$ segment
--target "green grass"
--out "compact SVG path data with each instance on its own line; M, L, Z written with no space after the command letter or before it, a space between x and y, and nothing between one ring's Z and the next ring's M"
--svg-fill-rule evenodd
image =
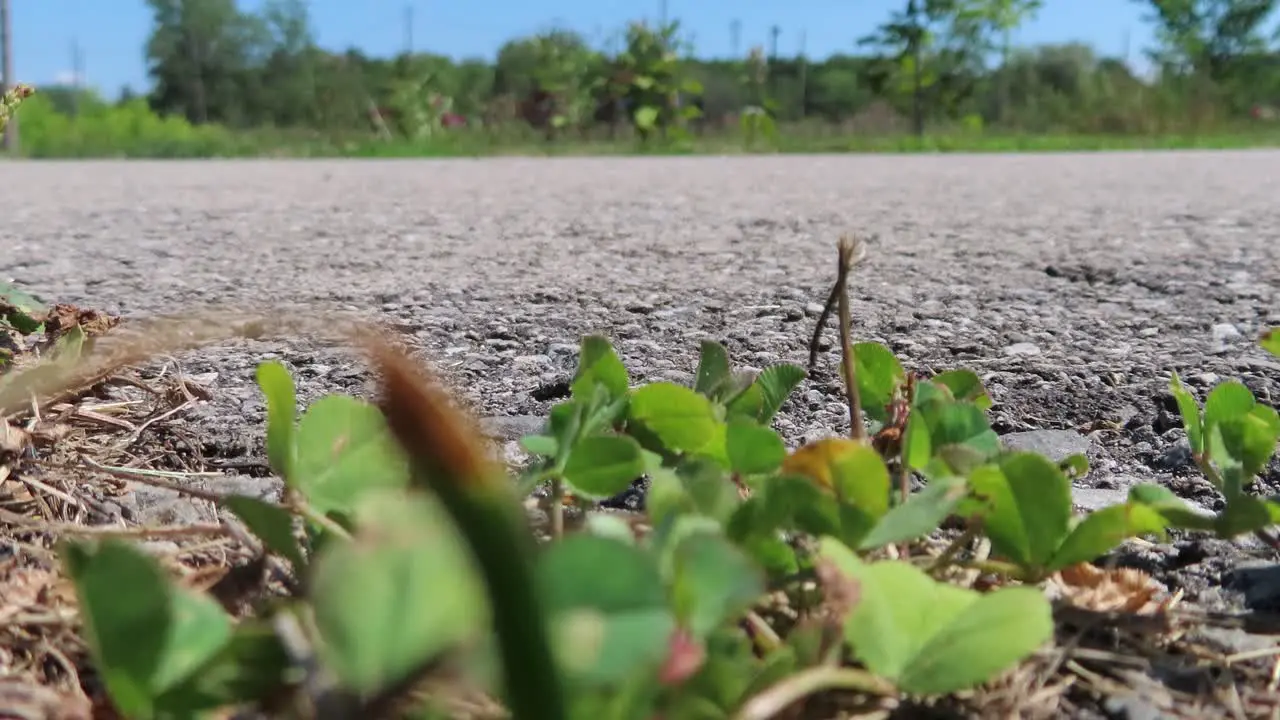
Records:
M1280 127L1249 125L1219 128L1210 131L1155 134L1045 134L943 129L922 139L902 134L855 134L817 123L783 124L773 142L760 142L749 148L741 134L731 130L643 146L630 137L615 139L567 136L550 143L525 125L486 130L454 130L419 141L385 140L369 133L261 129L238 131L216 126L193 126L181 118L155 116L140 99L120 107L101 106L74 118L58 113L38 94L24 104L21 113L21 149L24 157L39 158L329 157L428 158L436 157L630 155L636 154L675 155L770 153L899 153L944 152L987 153L1107 151L1181 149L1236 149L1280 147Z

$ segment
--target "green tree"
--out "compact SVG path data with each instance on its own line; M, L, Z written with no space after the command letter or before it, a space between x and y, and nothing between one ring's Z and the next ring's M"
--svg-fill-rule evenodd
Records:
M910 110L914 133L919 137L924 136L927 108L926 93L936 85L938 77L935 67L942 66L942 62L929 63L929 54L936 54L938 37L954 27L957 18L958 0L908 0L905 9L894 11L889 19L872 33L859 41L860 45L872 48L878 61L868 68L868 79L877 92L894 99L906 96L910 98Z
M307 2L303 0L266 0L259 15L270 39L269 54L262 71L261 82L263 90L257 115L269 117L276 125L293 126L313 124L316 118L316 67L320 56L311 26Z
M1275 9L1278 0L1136 0L1152 9L1150 19L1156 23L1158 45L1149 55L1166 71L1183 74L1204 73L1216 81L1227 80L1247 56L1264 51L1266 43L1261 26Z
M156 84L149 98L151 106L159 112L181 114L193 123L218 122L241 124L246 120L246 98L255 82L268 43L268 32L258 17L241 13L233 0L146 0L154 17L154 26L145 51L149 73Z

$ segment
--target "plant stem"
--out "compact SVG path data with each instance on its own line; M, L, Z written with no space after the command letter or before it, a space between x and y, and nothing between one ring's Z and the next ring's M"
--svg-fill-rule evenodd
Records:
M851 313L847 290L848 275L855 261L856 240L848 236L843 236L838 244L838 273L836 286L839 309L840 335L842 350L842 368L849 410L851 429L851 437L855 440L863 442L866 438L866 430L862 420L860 399L856 380L855 363L851 340Z
M962 548L973 540L977 535L979 526L976 521L972 521L967 524L965 531L948 546L936 559L927 570L931 574L937 572L950 563Z
M747 701L735 717L735 720L765 720L776 716L795 703L810 695L825 690L840 689L851 690L881 696L893 696L897 689L883 679L864 671L850 668L839 668L817 666L793 675L771 686Z
M563 484L560 474L552 475L549 496L550 507L549 511L552 539L557 540L561 539L564 531L563 492Z

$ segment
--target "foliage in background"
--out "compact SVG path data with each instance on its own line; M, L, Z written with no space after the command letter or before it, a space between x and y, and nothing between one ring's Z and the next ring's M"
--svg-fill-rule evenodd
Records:
M592 42L577 32L555 27L505 43L492 61L476 58L456 60L422 51L385 59L319 47L302 0L269 0L250 13L231 0L148 0L155 24L145 49L152 86L144 97L127 88L117 104L73 88L47 88L52 108L79 121L70 125L41 108L27 125L37 141L27 149L33 155L233 154L284 148L296 153L480 153L551 138L572 143L662 135L688 149L687 130L712 149L722 136L750 149L914 149L965 145L983 150L982 133L998 136L989 149L1015 149L1011 135L1125 136L1232 134L1236 145L1270 132L1280 103L1280 62L1266 22L1277 0L1141 0L1158 35L1148 53L1158 72L1151 78L1134 75L1129 57L1105 57L1079 42L1015 48L1011 34L1041 8L1039 0L906 0L870 35L850 29L850 53L819 59L759 52L748 58L698 58L675 22L661 28L632 22L604 42ZM143 116L141 100L162 119Z

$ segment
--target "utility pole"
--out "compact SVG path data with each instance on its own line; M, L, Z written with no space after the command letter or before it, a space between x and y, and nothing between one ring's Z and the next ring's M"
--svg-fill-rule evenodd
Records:
M731 59L740 59L740 45L742 22L737 19L733 19L730 24Z
M660 28L665 28L668 21L668 0L659 0L659 18Z
M405 52L406 56L411 56L414 49L414 8L412 4L406 4L404 8L403 26L404 36Z
M82 53L77 39L73 38L70 44L70 54L72 73L72 94L71 99L73 116L78 115L80 96L80 91L83 85L83 70Z
M806 48L807 40L807 30L801 29L799 39L799 51L798 55L799 73L800 97L801 110L800 115L802 120L807 117L808 102L807 85L807 72L808 70Z
M771 37L769 58L771 63L777 60L777 51L778 39L781 33L781 28L776 24L771 27L770 32Z
M12 40L12 30L10 0L0 0L0 43L3 53L0 59L0 96L6 93L15 86ZM16 112L7 123L3 137L3 147L6 152L17 154L19 147L18 119Z

